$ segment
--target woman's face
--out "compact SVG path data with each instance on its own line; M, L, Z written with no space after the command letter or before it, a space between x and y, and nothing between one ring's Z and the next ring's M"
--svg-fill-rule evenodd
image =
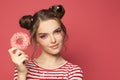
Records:
M48 53L53 55L58 54L61 50L64 40L64 34L63 30L62 30L60 25L56 20L50 19L51 20L41 21L37 31L36 38L37 36L37 41L41 46L42 50L44 53Z

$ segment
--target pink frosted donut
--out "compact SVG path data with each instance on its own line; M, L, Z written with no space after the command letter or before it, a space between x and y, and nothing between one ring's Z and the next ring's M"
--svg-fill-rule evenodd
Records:
M18 49L23 50L27 49L27 48L30 44L30 40L29 36L25 33L21 32L18 32L16 33L12 36L10 42L11 40L11 45L12 47L16 47Z

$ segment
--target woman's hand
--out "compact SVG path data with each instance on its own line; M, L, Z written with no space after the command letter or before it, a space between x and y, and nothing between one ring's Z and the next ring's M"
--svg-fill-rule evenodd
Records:
M26 63L29 59L28 55L27 55L22 51L18 49L14 48L10 48L8 51L11 57L12 61L16 66L18 71L18 75L19 73L22 74L27 74L27 72Z

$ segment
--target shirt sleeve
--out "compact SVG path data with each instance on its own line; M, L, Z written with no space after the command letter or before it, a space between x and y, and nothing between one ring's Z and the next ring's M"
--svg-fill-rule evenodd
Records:
M15 68L14 73L14 79L12 80L17 80L18 72L17 68Z
M79 66L75 65L77 66L72 66L69 73L69 80L83 80L83 71L82 70Z

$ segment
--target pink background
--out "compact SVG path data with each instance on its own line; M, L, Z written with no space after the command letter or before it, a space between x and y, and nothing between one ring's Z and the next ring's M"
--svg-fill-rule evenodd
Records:
M10 37L16 32L22 31L27 33L29 32L25 30L20 28L18 22L19 18L23 15L28 14L33 14L34 12L44 8L47 8L52 5L57 4L61 4L65 7L66 11L66 13L63 19L62 19L67 28L69 36L69 39L66 44L67 46L67 51L63 53L63 54L66 59L74 64L77 64L83 69L84 73L84 80L120 80L120 1L118 0L1 0L0 3L0 80L12 80L13 76L14 66L7 51L10 47ZM31 55L31 51L27 51L27 55Z

